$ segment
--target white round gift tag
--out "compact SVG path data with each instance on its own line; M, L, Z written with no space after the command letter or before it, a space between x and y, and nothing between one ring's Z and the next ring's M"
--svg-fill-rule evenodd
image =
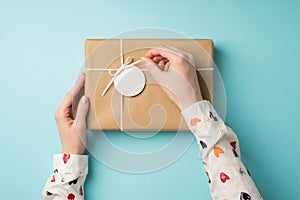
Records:
M125 96L129 96L129 97L138 95L144 88L145 86L145 77L143 71L139 68L134 66L123 70L114 80L114 85L118 92L123 95Z

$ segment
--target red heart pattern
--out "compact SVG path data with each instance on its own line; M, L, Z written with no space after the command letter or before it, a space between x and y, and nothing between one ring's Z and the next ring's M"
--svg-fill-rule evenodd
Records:
M65 165L68 161L70 157L70 154L65 154L67 153L63 154L63 161Z
M230 144L235 150L236 148L236 141L232 141Z
M75 199L75 195L71 193L67 196L67 199L70 200L74 200Z
M51 182L55 182L55 176L53 175Z
M230 177L226 174L222 172L220 174L220 179L222 183L225 183L226 181L230 180Z
M82 197L83 195L83 189L81 184L79 191L79 193Z

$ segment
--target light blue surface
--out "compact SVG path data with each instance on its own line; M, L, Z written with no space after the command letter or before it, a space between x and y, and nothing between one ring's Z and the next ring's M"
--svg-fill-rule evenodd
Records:
M1 199L39 199L44 184L52 169L52 154L60 152L60 143L53 118L54 112L73 83L83 60L83 46L85 38L101 38L110 37L120 32L141 27L159 27L177 30L190 37L201 38L212 38L216 46L216 62L220 69L224 79L227 95L227 116L226 121L236 132L240 138L243 161L249 169L263 197L268 200L299 199L298 189L300 184L299 166L300 160L299 139L300 110L299 101L300 95L298 91L300 86L299 76L300 70L299 52L300 40L300 1L198 1L71 1L30 1L0 1L0 51L1 65L0 70L1 100L0 109L1 129L0 138L1 162L0 169L1 173L0 190ZM124 173L113 170L90 158L90 173L86 183L86 199L126 199L137 200L144 199L171 200L190 199L211 199L204 170L198 156L197 147L195 141L184 155L171 166L156 172L137 175ZM130 139L115 134L112 139L123 145L132 145ZM163 141L169 138L161 137Z

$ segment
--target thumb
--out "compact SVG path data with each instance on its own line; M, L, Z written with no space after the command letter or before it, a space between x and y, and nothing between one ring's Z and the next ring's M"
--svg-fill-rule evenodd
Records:
M77 129L80 134L82 134L82 132L85 132L86 128L86 118L89 108L89 100L86 96L82 96L78 105L77 112L75 120L75 124Z
M156 81L160 82L161 79L162 81L165 77L164 71L161 70L153 60L147 57L142 57L141 59L143 63L146 68L154 78Z
M143 57L141 57L142 62L147 68L152 65L156 65L155 62L151 59L145 56Z

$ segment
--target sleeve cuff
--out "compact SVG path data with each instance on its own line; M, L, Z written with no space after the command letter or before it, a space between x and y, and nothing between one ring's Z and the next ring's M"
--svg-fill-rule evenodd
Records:
M206 100L202 100L193 104L186 108L181 112L189 129L193 132L194 132L196 128L206 122L211 120L216 121L222 121L222 120L217 113L213 107L210 103L210 102Z
M70 174L87 175L88 171L88 157L87 155L67 154L55 154L53 157L53 168L54 172L58 170L60 174Z

